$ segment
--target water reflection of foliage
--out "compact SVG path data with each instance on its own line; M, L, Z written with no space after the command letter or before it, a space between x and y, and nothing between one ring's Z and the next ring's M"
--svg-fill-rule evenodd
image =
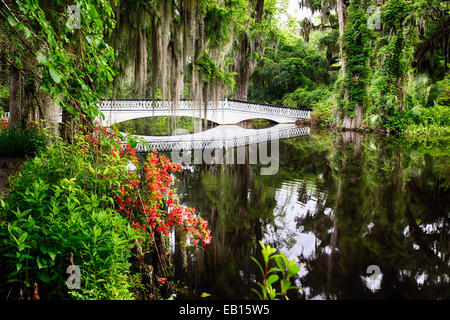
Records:
M197 118L178 116L175 117L171 116L157 116L153 117L140 118L119 122L118 127L121 132L125 132L129 134L144 135L154 135L161 136L174 134L176 129L183 129L191 133L201 128L201 120ZM215 125L208 120L207 128L211 128Z
M262 238L262 226L270 222L273 217L273 209L275 205L274 195L275 189L265 188L261 180L261 176L257 176L254 170L247 165L234 165L220 166L198 165L192 171L186 170L183 174L183 183L179 186L180 193L184 195L183 200L185 204L195 203L196 209L208 218L214 239L211 244L205 251L195 252L195 262L190 265L191 274L190 279L192 287L198 292L211 290L208 288L215 288L214 294L223 297L238 296L249 299L255 298L249 288L254 286L251 274L257 274L256 267L250 259L250 255L259 255L259 248L256 242ZM202 277L202 273L207 268L215 277ZM237 287L230 286L230 279L240 283ZM190 190L182 189L186 186L190 186ZM212 254L215 260L210 259Z
M308 289L302 298L320 297L333 299L398 298L449 298L449 283L441 280L449 275L449 221L447 215L450 211L448 193L450 182L448 159L445 155L433 156L424 151L384 137L325 133L318 132L310 137L286 140L280 143L280 170L276 176L260 176L258 166L239 165L213 166L199 165L184 171L179 188L187 205L196 207L210 222L214 237L211 246L191 257L189 285L199 292L214 290L214 294L222 297L243 298L254 298L249 289L255 286L254 277L257 273L248 256L258 256L257 240L265 237L264 232L270 226L277 237L272 240L277 248L295 248L295 234L283 232L286 225L276 226L277 219L284 219L291 201L314 204L313 209L296 212L294 221L298 234L313 233L316 239L315 249L310 256L298 251L299 263L304 263L307 273L301 280L301 285ZM380 266L383 276L380 290L373 292L366 286L362 276L367 276L366 269L371 264ZM279 189L292 194L283 199L277 196ZM426 273L428 277L423 283L416 279ZM426 227L435 226L431 231L424 231ZM204 276L205 272L215 276Z
M449 183L448 166L442 166L442 162L446 163L446 158L433 158L427 154L421 154L414 150L400 149L396 145L374 137L365 137L361 139L355 137L347 141L339 137L330 152L330 166L334 169L333 176L338 189L333 215L326 216L318 205L316 212L298 220L299 225L316 227L315 235L320 239L319 244L313 256L305 257L300 254L299 261L305 263L309 272L302 280L303 285L310 288L309 298L318 295L325 298L412 298L416 297L429 298L449 298L449 253L448 220L449 205L448 190ZM380 290L374 293L366 287L361 276L367 276L366 267L372 264L380 266L383 276ZM426 225L437 226L434 231L426 234L423 230ZM421 285L417 278L424 273L429 276ZM331 234L327 232L332 224ZM443 280L446 274L447 282Z

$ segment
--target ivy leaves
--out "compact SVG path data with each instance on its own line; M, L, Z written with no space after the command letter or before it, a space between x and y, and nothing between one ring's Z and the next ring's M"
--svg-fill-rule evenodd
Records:
M105 19L105 17L111 17L113 12L109 1L99 0L95 6L85 1L76 1L75 4L80 12L82 29L76 30L67 26L67 20L70 16L65 5L54 5L51 11L44 11L36 1L23 0L15 2L20 13L13 14L12 10L6 9L7 21L12 28L25 39L32 38L33 41L27 41L26 46L35 56L37 60L35 67L40 79L39 86L41 91L50 93L55 102L68 111L75 118L80 117L83 113L93 120L99 114L96 104L100 97L97 90L113 79L112 65L114 57L112 48L105 41L104 36L112 31L115 24L114 19ZM27 59L23 49L19 54L18 60ZM23 70L27 73L31 70ZM22 64L17 63L20 68ZM12 53L15 48L11 48Z

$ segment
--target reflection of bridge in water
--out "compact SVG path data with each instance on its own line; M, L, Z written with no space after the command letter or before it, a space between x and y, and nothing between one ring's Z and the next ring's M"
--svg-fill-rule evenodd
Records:
M205 131L188 134L180 134L169 136L148 136L132 135L145 141L145 143L139 143L136 150L142 152L155 149L161 151L209 149L230 148L306 135L309 135L309 127L298 127L294 124L297 119L309 119L311 109L300 109L234 100L220 101L216 104L210 102L206 111L200 108L190 101L184 100L179 102L175 111L173 107L173 102L157 100L117 100L115 101L103 101L99 104L99 108L106 118L102 121L103 125L108 126L122 121L155 116L182 116L206 119L220 125L216 127ZM257 129L245 129L235 124L250 119L266 119L279 124L269 128Z
M309 135L310 127L298 127L294 124L278 124L272 127L261 129L247 129L234 125L221 125L205 131L187 134L168 136L145 136L133 135L133 137L146 141L147 146L141 143L138 144L137 151L142 152L155 149L161 151L186 150L233 148L252 144L261 143L301 136Z

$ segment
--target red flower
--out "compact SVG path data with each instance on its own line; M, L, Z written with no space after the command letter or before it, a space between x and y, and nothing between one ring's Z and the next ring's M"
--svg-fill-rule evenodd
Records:
M168 278L157 278L157 281L162 284L166 283L167 279Z

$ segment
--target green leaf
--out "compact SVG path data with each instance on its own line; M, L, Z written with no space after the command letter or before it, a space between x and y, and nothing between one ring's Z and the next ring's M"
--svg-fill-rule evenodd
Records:
M260 300L263 300L263 297L261 295L256 289L252 288L250 289L257 294Z
M286 291L291 288L291 282L285 279L282 279L282 280L284 291Z
M55 259L57 254L54 252L49 251L48 253L50 257L54 262Z
M55 69L51 66L50 65L49 70L50 75L55 83L59 84L61 80L61 78L57 69Z
M251 257L251 258L258 266L260 270L262 275L264 276L264 271L260 263L253 257Z
M16 19L12 16L10 14L7 18L7 19L9 23L12 27L16 27L17 23L18 23Z
M46 57L40 52L38 52L37 55L37 59L40 64L46 64L48 61Z
M300 271L300 267L298 265L294 264L291 266L290 267L288 271L288 276L291 277L295 275Z
M267 285L269 286L276 282L277 280L278 282L279 276L275 274L271 274L268 278L267 281Z
M46 268L47 266L47 261L45 259L40 256L38 256L37 261L37 262L39 269Z
M23 25L23 27L21 28L24 32L25 34L25 38L27 39L31 37L31 33L28 27L27 27Z
M127 143L131 146L129 147L134 148L138 145L137 144L136 140L131 138L127 138Z

